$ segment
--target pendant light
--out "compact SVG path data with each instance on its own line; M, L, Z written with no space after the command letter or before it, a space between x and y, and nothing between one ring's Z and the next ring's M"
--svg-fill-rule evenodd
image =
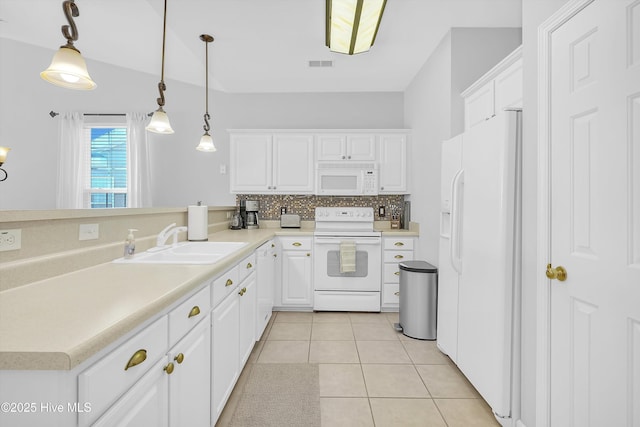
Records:
M7 179L8 175L6 171L2 168L1 167L4 163L6 160L7 155L10 148L8 147L4 147L0 146L0 171L5 174L4 175L4 176L0 178L0 182L4 181Z
M164 92L166 90L166 86L164 82L164 71L165 53L166 31L167 4L167 0L164 0L164 7L163 30L162 50L161 73L161 78L158 87L160 96L157 101L159 107L153 114L149 124L146 128L147 131L163 134L173 134L174 130L172 129L167 115L163 108L165 103Z
M197 150L207 152L213 152L217 151L212 138L209 133L210 127L209 121L210 117L208 110L208 47L209 43L213 42L214 38L207 34L203 34L199 37L205 44L205 104L204 125L203 127L205 132L201 138L199 144L196 148Z
M61 27L63 35L67 40L66 44L60 47L54 56L51 63L48 68L39 74L45 80L51 83L65 88L81 90L92 90L97 86L88 73L86 64L78 49L72 44L78 40L78 32L75 24L73 18L79 16L79 9L73 0L67 0L62 3L64 13L69 24Z
M351 55L368 51L374 43L387 0L326 0L326 45L334 52Z

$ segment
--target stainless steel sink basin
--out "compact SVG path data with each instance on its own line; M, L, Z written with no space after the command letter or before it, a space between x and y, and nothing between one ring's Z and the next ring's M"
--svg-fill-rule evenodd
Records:
M246 245L246 242L183 242L174 247L162 248L153 248L145 252L135 254L133 258L129 259L120 258L112 261L116 263L139 263L172 264L212 264Z

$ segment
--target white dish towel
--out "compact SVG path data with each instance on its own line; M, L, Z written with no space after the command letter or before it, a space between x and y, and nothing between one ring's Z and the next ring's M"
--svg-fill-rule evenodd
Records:
M343 273L356 272L356 245L355 241L341 241L340 246L340 272Z

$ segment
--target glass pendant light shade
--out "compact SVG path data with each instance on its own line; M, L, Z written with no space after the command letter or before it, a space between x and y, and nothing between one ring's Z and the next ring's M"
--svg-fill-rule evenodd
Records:
M326 45L334 52L352 55L368 51L374 43L383 12L386 4L386 0L326 0L327 4L326 31Z
M52 61L48 68L39 74L45 80L51 83L65 88L81 90L92 90L97 86L88 73L85 61L77 50L61 46L54 56Z
M205 132L201 138L199 144L196 148L196 150L206 152L213 152L217 151L212 138L208 132Z
M0 166L2 166L6 160L6 158L10 149L9 147L4 147L0 146Z
M173 134L174 132L170 124L169 119L166 113L161 106L153 113L150 122L145 129L148 131L161 134Z

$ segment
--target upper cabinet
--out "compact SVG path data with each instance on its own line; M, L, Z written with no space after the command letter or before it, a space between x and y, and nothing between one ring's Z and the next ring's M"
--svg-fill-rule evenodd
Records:
M409 131L403 129L397 130L383 129L377 130L296 130L278 129L276 130L230 130L230 189L232 193L249 194L313 194L315 190L315 166L317 161L331 161L336 162L351 161L374 162L378 164L379 183L378 194L408 194L407 178L408 170Z
M372 161L376 161L376 138L374 134L321 134L317 135L316 154L316 160L323 161L355 160Z
M383 134L379 136L379 194L403 194L408 193L407 180L408 173L407 160L407 134Z
M303 134L246 133L232 133L230 141L231 153L230 157L231 173L231 193L254 193L262 194L266 193L283 194L312 194L314 190L314 166L313 135Z
M519 47L462 93L465 100L465 131L494 116L499 112L507 108L522 108L523 87L522 70L522 49Z

